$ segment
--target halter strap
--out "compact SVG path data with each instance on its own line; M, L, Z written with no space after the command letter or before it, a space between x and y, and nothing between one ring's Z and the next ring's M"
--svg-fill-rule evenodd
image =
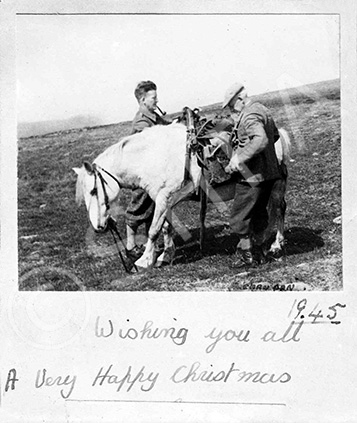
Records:
M92 164L93 168L95 180L94 187L92 191L94 195L98 195L97 188L97 177L99 178L103 191L106 209L109 210L110 208L109 202L109 198L106 190L105 185L108 185L107 181L104 178L100 171L104 172L109 176L116 181L120 189L121 188L122 188L120 183L118 179L113 175L109 172L95 163Z
M104 172L113 179L115 180L119 187L119 188L123 188L122 187L118 179L112 174L103 168L99 166L95 163L93 163L93 165L98 171L98 168L102 171Z

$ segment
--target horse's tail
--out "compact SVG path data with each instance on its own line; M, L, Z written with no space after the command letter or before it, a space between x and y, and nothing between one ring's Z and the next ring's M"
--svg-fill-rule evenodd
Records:
M288 132L283 128L279 128L279 132L281 143L281 160L286 164L291 161L291 141Z

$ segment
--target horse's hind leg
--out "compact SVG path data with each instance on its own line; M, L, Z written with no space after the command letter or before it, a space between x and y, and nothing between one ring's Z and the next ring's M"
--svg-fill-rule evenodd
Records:
M270 202L270 206L271 212L269 226L271 230L276 223L277 230L274 242L270 246L269 254L273 259L278 258L282 255L284 242L284 229L286 206L285 196L286 186L286 178L284 178L276 181L271 194Z
M274 254L275 254L281 251L284 243L284 219L285 217L286 203L284 199L281 202L279 209L279 213L277 213L277 231L275 239L270 248L270 251Z
M207 195L205 191L205 187L201 186L200 191L200 238L199 243L200 241L200 248L201 252L203 251L205 238L205 221L207 210Z

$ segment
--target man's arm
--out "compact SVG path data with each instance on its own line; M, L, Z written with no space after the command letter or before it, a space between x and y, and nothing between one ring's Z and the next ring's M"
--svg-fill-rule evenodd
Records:
M244 147L236 149L239 156L239 160L243 163L247 162L253 157L258 154L265 149L268 144L268 138L264 128L264 123L263 116L257 113L253 113L248 115L243 119L243 123L247 134L249 138L249 140Z
M264 117L259 113L251 113L244 117L242 123L244 126L249 139L243 147L238 147L235 151L231 159L229 164L226 168L226 172L230 173L233 172L238 171L242 172L244 168L245 163L265 149L268 144L268 138L264 128Z
M133 134L138 133L142 131L146 128L150 127L150 125L147 120L143 119L145 118L141 118L139 119L138 119L133 122L131 134Z
M157 117L157 124L160 125L170 125L172 122L172 120L166 116L165 117L161 116L156 113Z

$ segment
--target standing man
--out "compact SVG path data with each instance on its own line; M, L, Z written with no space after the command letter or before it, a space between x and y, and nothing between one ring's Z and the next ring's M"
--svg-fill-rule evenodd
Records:
M142 255L143 251L136 243L136 235L138 228L141 224L145 223L147 233L153 218L155 204L146 191L140 188L132 189L132 196L125 215L126 221L127 243L126 256L132 260L136 260ZM166 125L170 123L155 112L158 101L156 84L151 81L142 81L136 87L134 94L139 104L139 109L134 118L132 124L131 135L140 132L146 128L156 125Z
M231 138L231 145L234 151L229 164L225 170L229 173L234 173L237 178L236 190L230 218L230 225L233 231L239 235L239 241L236 252L237 256L235 267L249 266L255 263L265 262L265 256L263 248L264 232L268 225L268 216L267 207L274 182L282 176L275 151L274 144L279 137L279 133L272 117L265 106L248 98L247 92L242 83L235 83L226 93L222 108L229 107L233 119L235 123Z

